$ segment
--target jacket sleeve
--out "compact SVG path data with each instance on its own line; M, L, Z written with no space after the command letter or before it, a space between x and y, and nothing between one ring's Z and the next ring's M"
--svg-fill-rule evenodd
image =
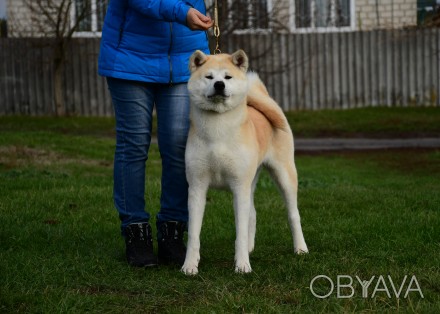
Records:
M146 16L153 19L162 20L170 22L177 22L181 24L186 25L186 19L188 11L191 7L183 1L179 0L129 0L129 6Z

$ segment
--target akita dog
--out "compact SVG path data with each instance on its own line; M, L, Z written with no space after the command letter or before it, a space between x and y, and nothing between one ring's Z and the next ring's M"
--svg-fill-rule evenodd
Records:
M266 88L256 73L247 73L248 59L244 51L239 50L233 54L206 55L200 51L196 51L190 58L191 77L188 83L191 105L190 115L191 123L186 150L186 173L189 186L189 208L188 239L186 257L182 270L186 274L197 275L200 256L200 235L208 188L228 188L233 192L236 229L235 254L235 271L239 273L248 273L252 271L248 254L253 250L256 227L256 215L253 197L260 167L265 166L269 171L281 190L286 203L295 252L299 254L309 252L302 231L297 203L297 193L298 185L296 168L294 162L294 149L293 136L288 122L281 109L269 95Z

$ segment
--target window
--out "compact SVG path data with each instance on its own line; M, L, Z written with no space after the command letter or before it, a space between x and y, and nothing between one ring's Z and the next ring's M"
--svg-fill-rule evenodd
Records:
M268 1L264 0L253 0L249 1L245 0L232 1L230 5L231 17L230 17L234 22L236 29L244 30L247 29L265 29L269 28L269 20L268 5Z
M109 0L73 0L71 15L71 20L72 26L79 25L75 36L99 36L103 26L105 14Z
M293 12L291 20L291 27L292 31L329 31L348 30L354 28L354 0L294 0Z
M417 24L420 26L432 26L436 25L436 19L440 24L440 0L417 0Z
M230 32L240 32L267 31L270 27L270 19L272 0L218 0L220 24L223 31ZM215 0L208 0L207 3L208 8L212 8Z
M218 0L220 21L220 26L222 31L238 33L247 32L269 32L273 31L310 32L346 31L355 29L355 0L223 0L225 1ZM208 8L212 8L214 0L205 0L208 4Z

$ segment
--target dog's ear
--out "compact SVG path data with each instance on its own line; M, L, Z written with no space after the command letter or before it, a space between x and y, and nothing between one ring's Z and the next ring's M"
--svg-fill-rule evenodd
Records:
M190 59L189 68L192 74L195 70L206 62L208 57L201 51L200 50L196 50L191 56Z
M240 49L231 55L232 60L233 64L234 64L244 72L247 72L249 64L248 62L248 58L246 54L243 50Z

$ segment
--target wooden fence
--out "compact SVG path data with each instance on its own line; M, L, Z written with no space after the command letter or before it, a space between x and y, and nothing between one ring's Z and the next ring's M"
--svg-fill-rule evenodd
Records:
M9 38L0 40L0 114L52 115L56 112L53 98L53 43L50 39ZM99 51L99 39L77 38L68 46L67 60L64 66L64 98L67 114L73 115L96 116L108 116L113 115L111 100L104 78L97 76L97 62Z
M440 28L419 30L380 30L363 32L292 34L258 34L232 35L222 38L221 49L226 52L232 52L239 48L244 49L249 56L251 69L259 73L271 94L284 110L315 109L338 109L371 106L440 106ZM50 115L54 113L52 76L53 72L51 40L2 38L0 42L0 114ZM68 115L107 116L114 115L105 80L97 75L97 61L99 50L99 39L76 38L68 48L68 56L64 69L64 97Z
M243 47L251 57L251 67L260 73L271 94L285 110L310 109L330 109L353 108L369 106L440 106L440 29L427 29L423 30L404 30L357 32L293 34L283 35L258 35L228 38L228 47Z

